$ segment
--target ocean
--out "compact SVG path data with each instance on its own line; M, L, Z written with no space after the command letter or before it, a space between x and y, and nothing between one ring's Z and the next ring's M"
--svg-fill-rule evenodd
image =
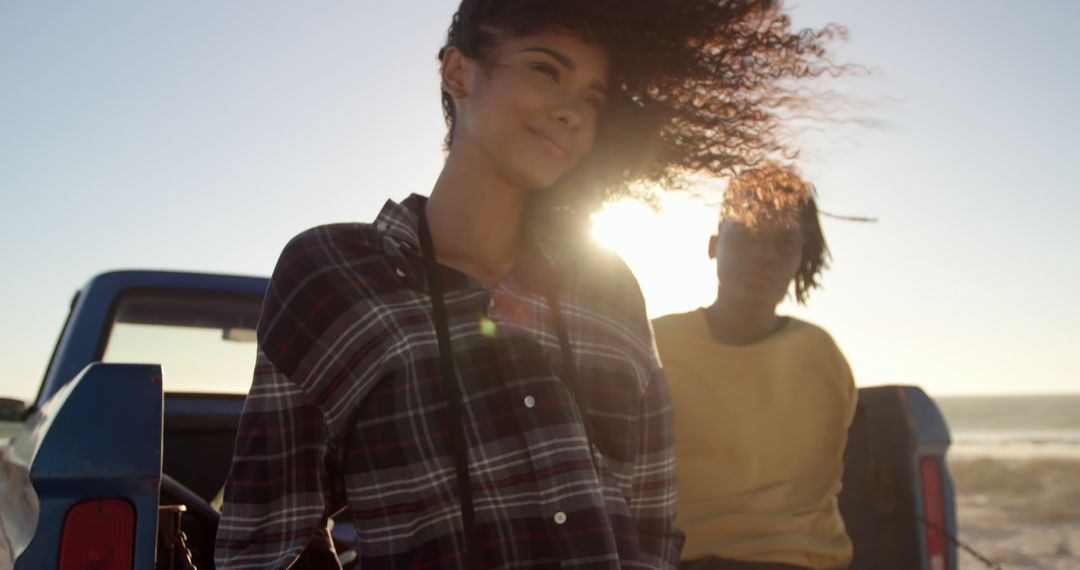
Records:
M1057 453L1080 457L1080 394L1070 395L1008 396L954 396L933 398L945 416L952 435L954 452L965 455L979 450L998 454L1042 452L1045 456ZM8 438L17 429L17 425L0 422L0 440Z
M949 426L953 441L950 453L955 456L1022 457L1080 457L1080 394L1071 395L938 397L934 399L944 415Z
M953 441L947 460L957 493L959 537L1007 568L1047 570L1075 570L1080 568L1080 408L1080 395L1054 395L1048 396L945 397L934 398L949 425ZM978 560L966 553L960 552L960 570L986 568Z

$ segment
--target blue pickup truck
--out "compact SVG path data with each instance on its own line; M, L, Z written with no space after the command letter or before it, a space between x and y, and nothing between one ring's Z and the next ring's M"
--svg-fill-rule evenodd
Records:
M121 271L102 274L90 280L76 295L35 401L28 403L0 399L0 418L14 433L0 456L0 569L90 569L213 568L212 547L218 521L217 501L229 468L235 434L254 359L256 325L267 280L262 278L155 271ZM957 568L956 550L947 537L956 533L954 494L945 459L950 434L937 408L921 389L909 386L861 388L859 406L850 433L840 505L856 550L851 569L944 570ZM352 524L338 519L333 530L344 567L350 566Z

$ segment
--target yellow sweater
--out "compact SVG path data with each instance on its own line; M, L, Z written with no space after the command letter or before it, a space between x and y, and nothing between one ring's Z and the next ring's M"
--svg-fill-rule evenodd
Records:
M791 318L782 329L756 344L737 347L720 344L711 337L703 309L694 312L665 316L654 321L656 340L669 384L674 411L678 484L678 525L687 535L682 559L690 560L712 555L738 560L787 563L813 568L844 567L851 559L852 547L838 509L836 495L840 489L846 433L854 413L857 394L848 364L830 336L822 328Z

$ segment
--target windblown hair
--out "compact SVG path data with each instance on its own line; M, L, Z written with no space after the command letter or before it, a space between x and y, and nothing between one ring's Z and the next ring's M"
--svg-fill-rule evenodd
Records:
M794 80L844 72L846 67L832 62L826 49L831 40L845 37L846 30L838 25L795 31L779 0L463 0L451 23L444 49L453 46L474 60L483 61L502 40L550 29L566 30L607 50L611 63L608 102L601 115L594 150L577 168L548 191L537 193L548 206L587 215L606 200L642 192L640 188L685 188L687 175L721 177L771 158L794 158L798 151L780 138L783 111L799 111L813 106L808 96L794 85ZM453 100L445 90L441 97L448 126L447 147L452 146L455 112Z
M732 221L752 228L766 220L787 224L797 224L802 233L803 243L799 264L795 277L795 298L798 303L806 304L810 290L821 287L820 279L831 257L821 228L816 201L816 190L813 185L805 181L792 169L771 163L743 171L730 182L726 191L721 212L721 223Z

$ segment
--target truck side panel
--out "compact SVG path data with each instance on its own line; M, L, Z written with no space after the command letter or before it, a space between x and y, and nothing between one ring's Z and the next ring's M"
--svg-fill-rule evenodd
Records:
M135 513L134 568L153 568L161 461L162 375L160 365L96 364L89 366L34 413L4 453L0 478L0 510L3 514L0 535L0 566L18 569L56 568L65 518L75 504L102 499L118 499L130 505Z

